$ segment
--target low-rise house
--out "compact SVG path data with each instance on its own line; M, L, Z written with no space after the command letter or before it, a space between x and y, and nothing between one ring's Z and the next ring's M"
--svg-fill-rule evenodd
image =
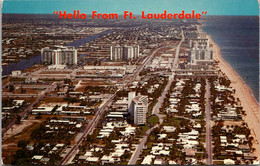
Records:
M163 163L162 159L155 159L154 164L155 165L162 165Z
M175 161L171 160L169 161L169 165L176 165L177 163Z
M231 159L224 159L224 164L227 165L234 165L235 163L235 161Z
M50 159L50 158L45 157L40 160L41 162L42 163L46 165L49 163Z
M238 149L243 151L244 152L249 152L250 150L250 149L249 145L240 145L239 144Z
M166 132L170 133L173 132L171 133L175 132L176 128L177 127L171 126L163 126L163 130Z
M35 115L39 114L46 115L47 114L48 115L52 114L54 107L40 107L36 108L32 110L31 111L32 114Z
M86 162L91 163L96 163L100 160L99 159L98 157L87 157L86 160Z
M152 160L156 157L153 155L147 155L144 159L142 163L140 164L145 165L151 165L152 164Z
M197 151L196 149L185 149L184 151L187 157L194 157Z
M87 158L87 156L79 156L78 159L80 161L85 161Z
M109 164L114 164L115 162L114 158L113 158L110 156L104 155L101 159L101 161L102 165Z
M88 151L86 151L86 154L85 152L84 156L89 157L93 156L93 153Z
M255 157L254 153L244 153L244 159L247 160L252 160L256 159L256 155Z
M32 158L32 164L40 164L42 159L43 159L44 156L42 155L34 155Z
M158 140L161 140L167 138L167 134L158 134L159 138L158 136Z

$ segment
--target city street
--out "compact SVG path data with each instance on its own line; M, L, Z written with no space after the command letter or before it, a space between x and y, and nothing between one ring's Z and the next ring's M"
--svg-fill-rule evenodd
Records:
M98 123L100 118L103 114L107 107L109 105L112 103L113 99L116 95L117 92L123 89L132 83L143 69L146 65L150 63L150 62L154 57L155 54L161 47L157 49L156 49L149 58L147 58L143 64L139 67L133 75L133 77L129 79L129 81L125 83L123 87L118 90L117 91L116 93L111 96L108 100L97 112L94 118L89 122L88 126L85 130L83 135L71 149L70 151L64 159L63 158L62 165L64 165L69 164L73 159L77 153L78 148L79 146L82 142L85 137L92 132Z
M2 34L2 156L1 164L7 165L156 165L259 165L259 112L258 79L259 63L258 53L259 9L254 2L240 5L234 0L196 3L176 2L139 3L135 6L132 1L120 3L107 1L100 3L88 2L50 3L42 5L43 0L8 2L3 5ZM217 9L209 12L212 7Z
M158 127L163 123L163 119L164 115L159 114L159 109L163 103L165 97L170 87L174 77L172 74L169 78L169 80L163 92L159 98L157 103L156 104L153 109L152 114L155 114L159 119L159 126L158 124L146 131L145 135L136 149L132 155L128 163L128 165L134 165L138 159L146 142L149 135L150 135L151 131L157 127ZM176 48L176 52L174 62L172 68L172 69L176 69L178 66L178 60L180 47L182 43L184 40L184 35L182 30L182 39Z
M206 149L207 155L206 164L208 165L212 165L212 142L211 127L210 122L211 124L211 118L210 111L211 113L210 98L210 86L208 80L206 80L206 91L205 95L206 103L205 109L206 113L205 115L206 121Z

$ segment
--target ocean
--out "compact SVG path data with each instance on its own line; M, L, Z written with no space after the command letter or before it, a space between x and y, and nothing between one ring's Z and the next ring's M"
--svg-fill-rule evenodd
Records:
M259 103L259 16L207 16L203 22L204 25L201 30L211 36L215 43L219 46L222 56L233 68L241 77L245 82L251 89L255 98L256 98Z

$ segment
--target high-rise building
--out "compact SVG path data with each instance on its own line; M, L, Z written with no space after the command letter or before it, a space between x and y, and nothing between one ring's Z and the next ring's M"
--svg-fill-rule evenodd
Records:
M144 125L146 122L146 114L148 110L148 96L144 96L140 94L139 93L136 97L135 94L135 92L131 92L128 94L129 106L129 112L132 117L134 117L134 124L140 125Z
M133 59L133 47L131 46L124 46L123 49L123 60L128 60Z
M212 64L213 62L213 50L211 48L205 49L192 48L189 52L188 55L188 61L189 61L191 65L201 65Z
M188 55L188 59L189 65L186 67L191 68L196 68L198 69L208 67L207 65L213 64L213 51L209 44L209 40L206 35L205 33L204 33L193 32L188 34L190 51L189 51Z
M192 48L194 47L203 48L205 49L209 47L209 39L208 39L206 34L205 33L191 32L189 34L188 32L189 43L189 47Z
M137 46L133 46L133 58L135 59L139 57L139 45L135 45Z
M139 46L111 46L110 53L110 60L114 61L129 60L134 59L139 57Z
M77 50L72 46L56 46L51 48L47 47L46 47L41 50L42 62L45 63L55 65L73 65L77 64Z
M128 108L132 108L131 104L132 106L132 100L136 97L136 93L132 91L128 93ZM129 112L132 113L130 112L134 112L130 110Z
M120 46L111 46L110 56L110 60L115 61L117 61L122 60L123 56L123 48Z

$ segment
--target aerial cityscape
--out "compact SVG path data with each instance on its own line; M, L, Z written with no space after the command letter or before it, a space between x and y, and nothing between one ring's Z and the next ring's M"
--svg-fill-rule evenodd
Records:
M237 16L207 16L200 20L193 19L187 20L178 19L174 20L144 20L139 17L133 21L121 18L114 20L62 20L54 16L46 14L3 14L2 39L2 164L26 165L162 165L242 165L259 164L259 103L253 89L229 61L222 57L224 53L214 36L209 34L207 27L210 21L221 20L242 20L246 18ZM258 16L249 16L247 20L257 20L253 25L258 27ZM257 51L257 58L259 43L255 43ZM259 61L257 60L258 70L259 74ZM252 50L251 55L256 55Z

